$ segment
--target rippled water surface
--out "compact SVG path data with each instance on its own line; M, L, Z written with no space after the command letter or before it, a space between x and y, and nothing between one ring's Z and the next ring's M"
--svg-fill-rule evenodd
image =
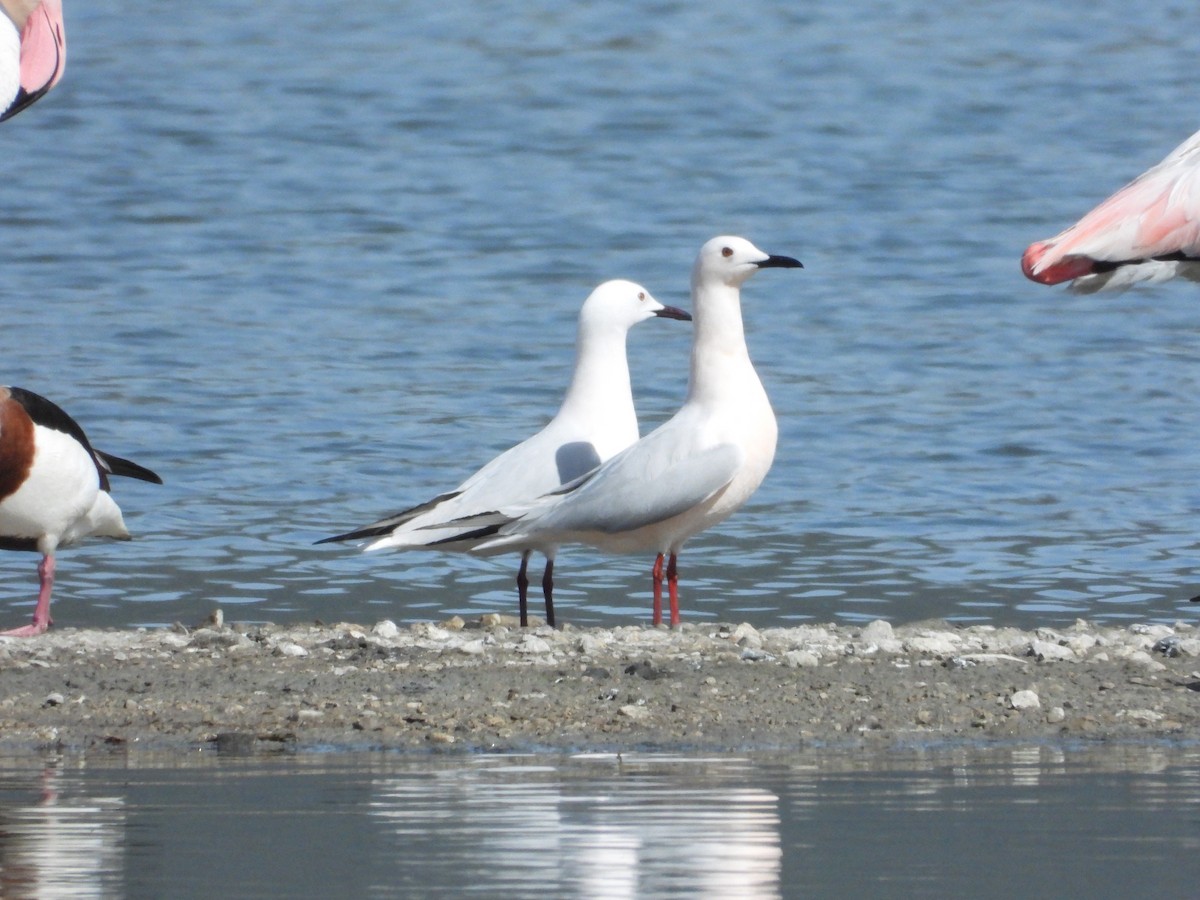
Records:
M1192 896L1200 832L1195 751L1144 747L1077 749L1007 748L850 754L803 753L784 757L682 757L647 755L411 757L377 754L231 760L198 754L189 763L142 754L106 760L103 756L0 761L0 895L7 897L327 897L460 896L634 898L678 896L723 898L834 897Z
M101 0L67 5L71 63L59 88L0 129L5 205L0 241L4 277L0 380L47 394L76 415L99 446L159 470L168 484L117 483L134 544L88 544L62 554L54 610L59 624L119 626L195 621L218 605L244 620L406 620L513 609L513 563L418 554L371 557L311 542L438 494L547 420L566 385L578 306L596 282L618 276L642 281L663 301L686 306L690 261L705 238L728 231L804 261L804 271L763 271L743 291L749 345L781 420L780 450L769 478L742 514L690 543L680 566L686 616L772 623L937 617L1022 624L1187 617L1196 592L1200 359L1196 286L1172 284L1116 296L1075 297L1023 281L1016 262L1028 241L1050 235L1167 152L1200 124L1189 108L1200 37L1190 5L1136 18L1119 2L937 6L914 2L685 4L438 3L430 8L365 0L336 9L305 0L191 3L147 11ZM649 561L568 548L557 571L563 618L579 623L621 623L646 617ZM630 336L634 385L645 428L666 419L683 395L690 333L684 323L652 321ZM36 581L31 555L0 558L6 623L27 617Z

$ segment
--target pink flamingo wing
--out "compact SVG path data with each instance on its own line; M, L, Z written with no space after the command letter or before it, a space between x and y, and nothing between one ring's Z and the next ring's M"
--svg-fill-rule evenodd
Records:
M66 60L66 47L61 0L43 0L29 16L21 33L20 74L20 85L28 94L40 96L54 86L62 77Z
M1161 162L1107 199L1073 225L1051 239L1031 245L1023 255L1022 266L1028 278L1047 284L1053 284L1091 273L1093 262L1122 262L1181 254L1188 257L1200 255L1200 135L1199 131Z

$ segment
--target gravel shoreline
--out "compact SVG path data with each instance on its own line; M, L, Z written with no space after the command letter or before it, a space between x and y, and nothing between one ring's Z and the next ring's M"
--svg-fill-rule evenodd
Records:
M0 750L207 749L238 753L325 749L473 750L777 750L819 745L887 747L989 741L1161 740L1189 742L1200 734L1200 633L1189 624L1110 627L1080 621L1070 628L1035 630L927 622L894 627L881 620L865 626L816 625L758 630L749 625L687 624L677 630L650 627L519 629L509 616L411 625L224 625L219 614L205 627L131 631L58 629L36 639L0 639Z

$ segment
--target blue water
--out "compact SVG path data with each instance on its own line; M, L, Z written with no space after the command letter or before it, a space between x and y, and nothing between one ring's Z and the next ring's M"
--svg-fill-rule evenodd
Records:
M43 393L69 409L101 447L158 470L167 485L116 484L134 544L88 544L61 553L53 613L59 624L119 627L197 620L218 605L240 620L409 620L514 609L513 563L424 554L368 556L311 542L438 494L546 421L566 384L578 305L599 280L632 277L665 302L686 306L689 264L704 239L730 231L805 262L803 272L763 271L743 291L749 343L782 425L779 453L769 478L741 514L690 543L680 564L685 617L775 623L940 617L1020 625L1191 617L1186 599L1198 591L1200 313L1193 285L1167 285L1116 296L1075 297L1024 281L1017 262L1026 243L1052 234L1166 153L1200 124L1189 112L1200 34L1189 6L1135 18L1117 1L938 6L914 2L685 4L440 3L428 8L366 0L337 7L307 1L187 4L144 10L101 0L68 4L69 66L56 91L1 129L3 299L0 380ZM649 560L567 549L557 571L563 620L621 624L647 618ZM645 429L669 417L683 395L690 333L683 323L651 321L629 340L636 395ZM0 557L4 624L24 622L37 584L31 555Z
M164 761L151 754L0 760L0 891L6 897L575 897L598 898L950 897L1193 896L1199 833L1196 751L1148 747L1094 749L1006 748L823 755L684 757L642 755L419 757L378 754L238 760L206 755Z

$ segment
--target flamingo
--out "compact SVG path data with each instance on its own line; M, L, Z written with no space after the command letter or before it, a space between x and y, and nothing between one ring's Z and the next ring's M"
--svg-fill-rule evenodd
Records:
M1071 290L1082 293L1123 289L1137 282L1158 282L1177 277L1200 281L1200 131L1188 138L1165 159L1111 196L1073 225L1053 238L1030 245L1022 255L1023 274L1037 282L1050 285L1071 281Z
M2 636L27 637L43 633L52 622L49 611L54 577L56 548L88 536L130 539L120 510L109 494L109 475L118 475L161 484L159 476L131 461L94 449L79 424L57 405L35 393L16 387L0 387L0 549L41 552L42 558L38 568L40 588L31 625L1 632Z
M3 110L0 114L0 122L13 116L43 96L61 79L66 64L66 45L61 0L0 0L0 4L7 17L0 15L0 102Z
M637 440L639 433L626 354L626 338L630 327L651 317L690 320L688 312L659 303L640 285L620 279L603 283L588 296L579 314L576 363L572 379L558 413L541 431L501 454L452 491L360 529L323 539L317 543L375 538L365 549L420 549L465 552L475 551L477 542L458 527L445 528L448 523L504 505L534 499L587 472ZM534 539L516 547L522 554L517 578L520 624L527 627L527 565L534 549L547 558L542 582L547 624L554 626L553 569L558 544Z

